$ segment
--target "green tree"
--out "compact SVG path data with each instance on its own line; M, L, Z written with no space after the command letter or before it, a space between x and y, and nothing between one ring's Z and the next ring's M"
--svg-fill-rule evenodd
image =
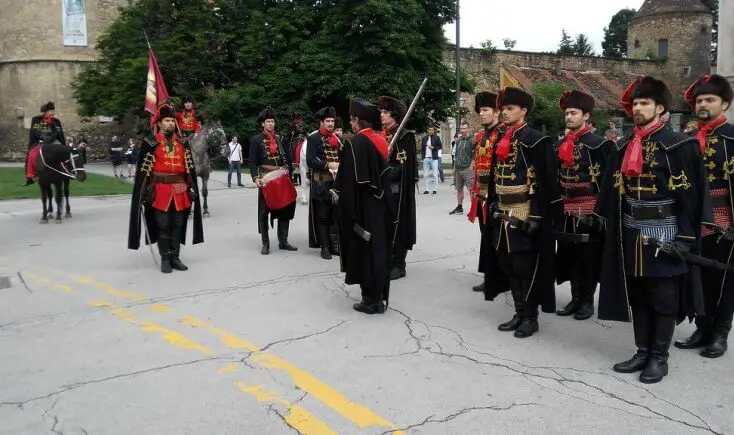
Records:
M717 63L718 47L718 33L719 11L719 0L701 0L704 5L710 9L713 15L712 35L711 54L713 63Z
M559 108L558 103L562 94L568 87L565 85L557 83L540 83L533 85L532 94L535 100L534 107L527 122L535 128L542 130L555 139L558 133L565 129L565 124L564 117Z
M503 41L504 46L507 51L511 51L515 46L517 42L518 41L508 38L504 38Z
M579 34L576 39L573 45L573 54L579 56L592 56L595 54L593 46L589 41L587 36L583 34Z
M562 36L557 53L559 55L573 55L574 53L573 41L564 28L562 31Z
M628 53L627 39L628 37L628 26L630 21L637 11L634 9L622 9L615 14L610 21L609 26L604 28L604 39L602 43L603 52L603 56L608 57L617 58L626 57Z
M492 41L492 40L489 39L485 41L480 43L482 50L491 53L495 52L497 48L496 47Z

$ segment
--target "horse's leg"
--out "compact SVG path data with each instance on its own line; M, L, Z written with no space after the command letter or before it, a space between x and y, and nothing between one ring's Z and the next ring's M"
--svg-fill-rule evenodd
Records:
M45 186L43 181L39 178L38 182L39 188L41 192L42 206L43 210L42 211L42 216L40 222L42 224L48 223L48 219L47 198L48 197L47 192L46 186Z
M67 218L71 218L72 216L70 210L69 195L69 191L70 179L66 178L63 182L64 193L65 203L66 212L65 217Z
M54 183L56 203L57 206L55 222L60 224L62 221L62 207L63 196L62 185L63 181L60 179Z
M203 207L203 216L207 217L211 215L208 210L208 204L207 200L208 194L208 187L209 173L204 173L202 176L202 185Z

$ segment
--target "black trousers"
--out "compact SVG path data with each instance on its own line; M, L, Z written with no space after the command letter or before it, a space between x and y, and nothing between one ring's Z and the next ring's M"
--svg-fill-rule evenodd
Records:
M402 269L406 269L406 260L408 252L408 249L402 247L395 244L392 251L392 268Z
M524 314L532 318L537 318L538 312L538 299L537 295L530 291L535 271L538 253L534 250L522 251L508 253L504 250L497 250L497 257L498 266L507 277L509 282L516 310L520 314Z
M319 245L323 247L328 247L335 244L336 231L335 218L335 208L333 204L327 201L319 200L314 200L314 206L315 218L317 226L317 236Z
M168 258L169 256L178 257L179 254L185 220L184 218L185 214L183 211L177 211L173 205L166 212L156 209L154 213L158 229L158 246L160 254L162 258Z
M602 247L600 243L568 243L568 251L571 255L570 272L570 279L573 298L588 302L593 302L601 265L601 261Z
M647 311L650 315L677 316L679 311L680 299L679 277L665 277L659 278L633 277L627 276L627 289L631 307Z
M715 322L731 322L734 315L734 273L711 269L704 269L701 274L705 308L705 313L708 318ZM702 252L703 256L726 263L730 262L730 256L734 259L734 254L731 242L723 239L717 243L718 236L715 235L702 238Z

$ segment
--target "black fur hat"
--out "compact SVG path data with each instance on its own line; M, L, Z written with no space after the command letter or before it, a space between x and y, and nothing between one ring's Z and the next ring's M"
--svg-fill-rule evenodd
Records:
M485 91L475 94L475 110L478 115L481 107L488 107L493 109L497 109L497 94L495 93Z
M350 101L350 115L357 118L371 123L375 125L379 123L380 115L379 109L373 104L361 98L356 98Z
M164 118L176 118L176 111L170 103L165 102L159 106L158 111L156 118L156 123Z
M321 121L328 118L336 118L336 112L335 108L330 106L331 107L325 107L316 112L315 117L315 118L320 120Z
M189 96L184 96L181 100L182 104L184 104L188 102L193 103L193 99Z
M403 102L394 98L387 96L379 96L379 109L389 111L394 119L400 123L405 116L407 112L407 108Z
M268 119L275 119L276 117L276 113L275 111L272 107L268 106L266 108L261 111L258 117L258 122L262 123L263 122Z
M344 123L341 117L337 117L335 120L335 124L334 128L337 129L341 128L342 130L344 127Z
M728 80L722 76L717 74L711 75L704 75L691 85L685 93L684 97L686 101L691 107L695 107L696 98L700 95L707 94L711 94L719 96L725 102L731 103L734 98L732 87Z
M51 110L55 110L55 106L54 102L50 102L50 101L45 104L41 106L40 111L41 113L45 113L47 111Z
M534 105L534 99L530 94L518 88L512 87L504 87L499 93L497 103L498 108L509 105L516 105L527 109L528 113L531 111Z
M564 111L569 108L573 108L578 109L585 113L591 113L595 107L595 99L590 95L577 90L565 90L559 101L559 106L563 112Z
M662 81L650 76L646 76L635 80L628 88L623 97L622 102L625 107L629 107L628 114L631 112L631 106L635 99L644 98L649 98L655 101L655 103L664 106L664 113L669 111L672 100L672 95L667 85Z

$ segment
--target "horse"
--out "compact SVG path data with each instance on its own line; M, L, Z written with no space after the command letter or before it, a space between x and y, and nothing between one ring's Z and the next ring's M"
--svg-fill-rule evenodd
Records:
M38 183L41 194L43 212L40 223L47 224L49 218L53 217L52 194L52 186L55 186L55 197L57 206L55 222L62 223L62 184L63 186L63 194L66 200L66 218L72 218L69 202L69 183L71 179L76 179L83 183L86 179L86 174L83 162L79 155L74 153L72 149L56 141L49 144L42 144L38 157L35 163L38 176Z
M204 125L199 132L195 133L188 137L192 152L193 161L196 173L202 180L202 184L201 191L203 199L203 217L210 217L207 200L208 194L208 183L211 172L211 159L218 154L221 147L226 144L226 134L218 121Z

